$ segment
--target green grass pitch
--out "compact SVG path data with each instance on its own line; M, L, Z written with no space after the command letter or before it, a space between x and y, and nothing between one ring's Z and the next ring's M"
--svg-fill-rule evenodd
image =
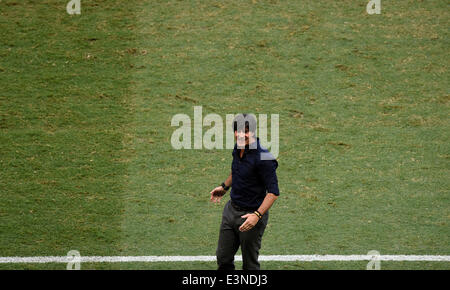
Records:
M121 1L115 0L81 1L81 15L68 15L65 1L1 0L0 8L0 256L64 256L70 250L78 250L83 256L172 255L215 255L222 205L209 204L209 191L225 179L230 171L231 150L174 150L171 145L171 118L179 112L193 117L193 106L202 106L204 115L215 112L221 116L240 112L279 114L280 147L278 176L281 195L270 212L270 220L263 239L261 255L364 254L373 249L383 254L450 255L450 162L448 2L443 0L417 1L382 0L381 14L367 15L367 0L313 1L282 0L178 1ZM82 269L216 269L215 262L181 263L153 263L83 264ZM365 269L366 262L262 262L262 269ZM384 262L381 269L450 269L449 262ZM0 264L0 269L65 269L65 264Z

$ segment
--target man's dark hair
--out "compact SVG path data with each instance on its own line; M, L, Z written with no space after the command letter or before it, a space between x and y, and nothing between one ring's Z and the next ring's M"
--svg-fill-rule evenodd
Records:
M247 131L254 133L256 132L256 119L253 114L249 114L243 113L245 114L237 114L234 119L233 122L233 128L235 132L238 131Z

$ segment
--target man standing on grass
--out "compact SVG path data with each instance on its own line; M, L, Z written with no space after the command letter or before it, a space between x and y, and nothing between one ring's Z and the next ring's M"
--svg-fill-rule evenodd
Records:
M211 191L211 202L218 203L231 186L230 200L225 206L223 212L216 255L219 270L235 270L234 257L240 245L241 247L244 270L260 270L258 259L263 234L268 221L269 209L279 195L278 183L276 174L277 162L267 149L261 147L259 141L255 134L256 128L256 120L252 115L244 114L238 114L233 121L233 126L236 143L234 148L231 174L222 184Z

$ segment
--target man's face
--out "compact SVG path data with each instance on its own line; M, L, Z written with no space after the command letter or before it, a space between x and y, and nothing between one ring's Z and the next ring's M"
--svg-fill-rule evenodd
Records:
M250 140L251 139L249 138L254 136L254 133L251 132L250 133L248 128L246 128L245 131L235 131L234 133L238 148L242 148L249 144Z

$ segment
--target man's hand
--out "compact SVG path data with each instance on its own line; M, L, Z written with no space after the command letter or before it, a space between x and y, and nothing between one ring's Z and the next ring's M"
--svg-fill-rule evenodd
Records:
M240 217L242 218L246 218L246 220L239 228L240 231L243 232L247 231L251 229L258 223L259 219L260 218L253 213L250 213Z
M225 195L226 191L222 186L218 186L210 192L211 194L211 196L210 201L214 203L219 203L224 195Z

